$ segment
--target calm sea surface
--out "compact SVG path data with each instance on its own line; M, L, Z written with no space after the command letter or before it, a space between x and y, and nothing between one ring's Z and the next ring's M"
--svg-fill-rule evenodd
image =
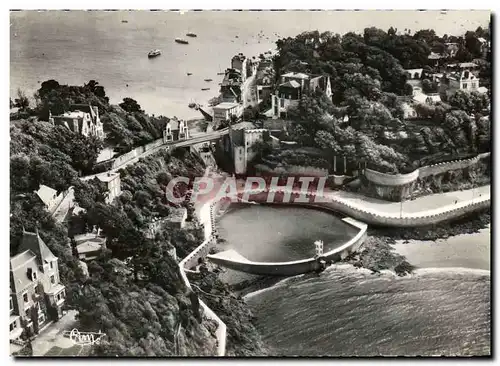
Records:
M302 12L298 11L276 12L189 12L182 14L174 12L124 11L113 12L95 11L44 12L25 11L11 13L11 47L10 93L13 97L18 87L31 94L39 87L39 83L52 78L62 83L79 84L95 79L104 86L113 103L119 102L124 97L129 96L137 100L147 112L187 118L199 117L198 112L188 109L187 104L192 101L204 104L209 99L218 94L218 83L222 77L216 75L230 66L230 57L241 52L250 57L274 48L278 35L282 37L292 36L307 30L330 31L341 34L350 31L361 32L365 27L374 26L387 30L391 25L401 30L408 28L412 30L432 28L439 34L455 34L489 24L489 13L484 11L426 12L391 11L374 13L369 11L347 12ZM147 53L154 48L162 49L162 55L154 59L147 59ZM189 45L183 45L173 42L176 37L189 39ZM197 33L197 38L184 37L187 32ZM209 83L205 82L206 77L214 80ZM200 91L206 87L210 87L211 91ZM194 75L187 76L188 71Z

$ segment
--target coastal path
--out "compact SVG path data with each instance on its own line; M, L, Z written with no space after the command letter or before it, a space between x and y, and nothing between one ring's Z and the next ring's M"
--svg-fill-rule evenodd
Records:
M228 128L225 128L217 131L213 131L206 133L200 133L192 135L189 139L185 140L181 140L173 142L168 142L162 145L152 149L145 152L139 156L128 161L117 167L105 172L79 178L84 181L93 179L98 176L117 171L135 163L140 159L150 155L158 151L163 148L180 147L185 147L219 139L223 136L228 134L229 132Z

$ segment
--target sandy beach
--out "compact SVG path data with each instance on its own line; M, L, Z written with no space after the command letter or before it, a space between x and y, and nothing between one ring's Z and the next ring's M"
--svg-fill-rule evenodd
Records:
M399 240L393 246L396 252L406 257L410 263L420 268L449 268L456 267L476 269L490 270L491 261L490 252L490 241L491 243L490 224L488 228L482 229L477 233L454 236L447 239L441 239L434 241L427 241L411 240L407 241Z

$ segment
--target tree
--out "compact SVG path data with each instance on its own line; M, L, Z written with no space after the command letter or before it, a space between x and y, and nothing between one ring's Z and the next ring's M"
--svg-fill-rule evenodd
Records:
M490 102L487 94L475 92L466 92L462 90L458 90L457 92L447 99L449 103L452 107L463 110L469 114L481 114L485 110L486 110Z
M20 109L20 110L24 110L28 108L30 103L28 98L23 91L20 90L22 89L18 89L17 92L17 98L15 99L14 106Z
M124 98L122 103L119 104L120 107L127 112L131 113L138 112L143 112L140 105L139 106L138 102L131 98L127 98Z

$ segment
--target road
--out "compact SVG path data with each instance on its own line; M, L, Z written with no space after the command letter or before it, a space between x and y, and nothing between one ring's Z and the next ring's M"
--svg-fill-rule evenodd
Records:
M433 194L416 198L417 199L401 202L390 202L368 197L360 194L342 191L329 191L325 190L325 196L337 198L353 206L363 210L372 210L376 212L391 214L396 214L401 212L401 208L403 214L417 214L429 210L436 210L446 206L478 198L481 196L485 197L490 195L490 185L467 190Z
M257 103L257 96L255 82L255 78L256 74L254 73L253 75L248 78L247 79L243 84L242 93L243 109L247 108L249 106L255 106Z
M70 187L67 194L55 210L52 215L55 220L60 223L64 220L70 208L73 206L74 202L74 188Z
M218 139L223 136L229 133L228 127L220 130L206 133L199 133L192 135L190 139L186 140L182 140L174 142L170 142L145 152L139 156L126 162L123 164L106 172L100 173L79 178L84 181L92 179L100 175L104 175L110 172L115 172L119 170L135 163L139 161L139 159L143 158L156 152L163 148L178 147L184 147L209 141Z

